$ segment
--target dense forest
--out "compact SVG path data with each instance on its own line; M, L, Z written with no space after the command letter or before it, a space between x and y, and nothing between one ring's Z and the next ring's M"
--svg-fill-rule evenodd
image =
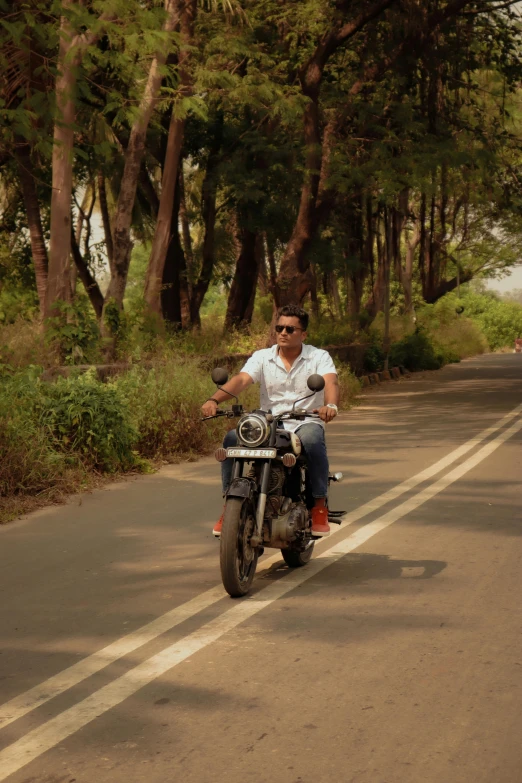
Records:
M476 277L497 275L517 262L522 223L520 80L522 75L521 24L517 3L491 0L168 0L164 4L129 1L1 0L0 187L0 307L5 321L29 311L56 336L71 323L86 293L109 355L116 350L124 316L129 268L137 257L145 261L139 296L143 313L170 331L199 328L205 295L216 285L227 299L224 329L250 325L257 293L277 305L306 302L317 316L322 309L360 330L391 305L407 315L421 302L432 303Z

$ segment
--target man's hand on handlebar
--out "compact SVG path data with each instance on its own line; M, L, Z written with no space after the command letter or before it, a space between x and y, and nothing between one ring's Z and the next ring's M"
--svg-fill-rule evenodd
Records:
M337 416L337 411L333 408L329 407L325 405L318 409L316 409L312 412L319 415L319 416L326 424L333 420Z
M209 399L203 405L201 409L204 417L210 417L215 416L218 410L218 405L215 400Z

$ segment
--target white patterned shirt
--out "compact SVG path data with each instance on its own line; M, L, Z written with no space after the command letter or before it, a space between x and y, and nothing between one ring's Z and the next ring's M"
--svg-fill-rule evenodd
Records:
M312 393L306 383L309 376L316 373L322 376L329 374L337 374L333 360L327 351L303 343L301 353L294 362L290 370L287 370L279 354L277 344L270 348L257 351L248 359L241 371L248 374L255 383L260 383L260 408L265 411L270 411L275 415L292 408L295 401ZM310 411L324 406L324 389L295 406ZM294 431L305 423L312 422L324 426L321 420L307 417L304 421L285 421L285 429Z

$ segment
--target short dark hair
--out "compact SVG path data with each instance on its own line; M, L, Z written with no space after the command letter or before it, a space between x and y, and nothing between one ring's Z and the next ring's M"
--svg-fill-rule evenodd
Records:
M309 316L307 312L303 309L296 305L287 305L280 308L277 313L277 321L281 317L294 317L299 319L301 327L304 331L307 331L309 322Z

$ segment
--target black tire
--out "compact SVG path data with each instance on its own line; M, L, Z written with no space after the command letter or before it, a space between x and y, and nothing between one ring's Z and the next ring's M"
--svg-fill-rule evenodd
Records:
M304 550L286 549L281 550L285 563L291 568L298 568L304 566L310 562L314 548L314 541Z
M249 539L255 530L255 516L250 501L240 498L229 498L226 502L224 513L223 524L220 540L220 560L221 574L224 587L231 597L241 597L247 594L251 586L256 570L258 558L258 549L249 547Z

